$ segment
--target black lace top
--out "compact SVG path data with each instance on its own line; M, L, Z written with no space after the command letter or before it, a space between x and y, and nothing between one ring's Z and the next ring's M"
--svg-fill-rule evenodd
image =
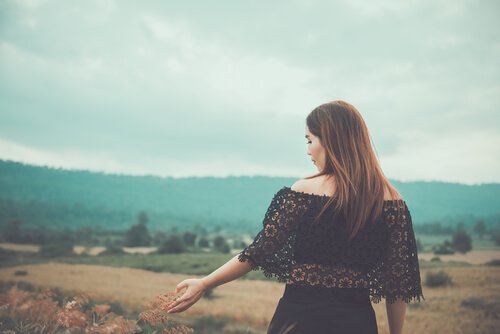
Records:
M383 297L391 304L398 298L406 301L425 299L422 292L416 244L410 212L404 200L385 200L381 218L373 225L368 224L349 242L340 218L331 220L332 214L325 213L317 225L310 224L329 197L325 195L310 194L293 190L288 187L284 187L275 194L265 215L262 229L251 243L237 255L240 262L248 261L253 270L262 269L266 277L275 276L280 282L329 288L356 288L368 290L371 302L378 303Z

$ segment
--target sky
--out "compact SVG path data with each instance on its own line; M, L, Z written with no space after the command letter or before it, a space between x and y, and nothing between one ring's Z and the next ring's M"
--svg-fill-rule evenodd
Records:
M473 184L500 183L500 1L430 0L419 1L355 0L323 1L106 1L0 0L0 158L38 165L137 175L147 174L176 177L257 175L301 177L318 172L307 153L304 118L317 106L332 100L344 100L357 107L367 124L376 153L386 176L397 181L437 181Z

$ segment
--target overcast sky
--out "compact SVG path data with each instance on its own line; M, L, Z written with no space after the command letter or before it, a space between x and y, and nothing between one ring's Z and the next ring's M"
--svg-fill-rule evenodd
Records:
M305 118L314 107L330 100L343 99L355 105L364 117L383 169L389 178L402 181L435 180L473 184L500 181L500 1L429 0L423 1L189 1L1 1L0 5L0 158L43 165L111 172L182 177L187 176L265 175L301 177L317 172L308 155L304 136Z

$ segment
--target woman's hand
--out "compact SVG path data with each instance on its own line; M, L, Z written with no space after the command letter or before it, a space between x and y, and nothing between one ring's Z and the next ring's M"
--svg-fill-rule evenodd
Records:
M177 293L184 288L187 287L187 289L183 295L172 303L167 313L183 312L194 304L203 296L207 289L207 287L202 279L186 279L177 285L175 293Z

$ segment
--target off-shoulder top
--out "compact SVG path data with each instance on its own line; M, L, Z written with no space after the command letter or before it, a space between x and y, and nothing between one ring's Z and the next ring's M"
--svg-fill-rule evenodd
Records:
M330 196L313 194L297 191L285 186L274 195L265 215L262 228L251 243L237 255L240 262L248 261L253 270L262 270L266 277L276 277L279 282L336 289L355 288L368 290L371 302L377 303L384 297L388 303L393 303L399 298L407 302L423 299L416 243L411 216L405 201L401 199L384 201L382 214L375 224L368 224L349 242L339 215L334 220L331 214L324 214L317 224L311 223Z

